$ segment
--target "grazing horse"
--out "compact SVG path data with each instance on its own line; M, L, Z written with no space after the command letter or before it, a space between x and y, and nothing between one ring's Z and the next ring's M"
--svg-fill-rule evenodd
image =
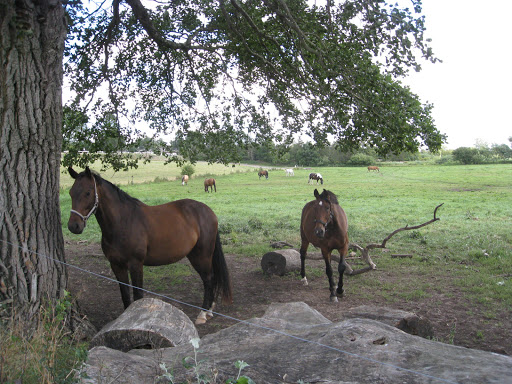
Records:
M367 166L368 172L373 171L381 172L380 171L378 166L368 166L368 168Z
M216 193L216 183L214 178L207 178L206 180L205 178L204 184L205 192L209 192L209 187L212 193L214 189Z
M294 176L294 172L293 169L286 169L285 172L286 172L286 176Z
M310 173L309 175L308 184L309 184L311 180L316 180L318 185L318 181L320 181L323 186L323 179L321 174L319 173Z
M188 185L189 176L187 175L183 175L182 178L182 185Z
M266 170L262 170L258 172L259 179L264 176L267 180L268 178L268 171Z
M308 285L307 279L305 275L305 260L308 247L310 243L321 250L326 266L326 274L329 280L330 300L337 303L337 296L343 296L343 274L346 268L345 257L347 253L349 244L348 235L348 223L346 215L344 211L339 204L336 196L331 192L324 189L320 195L315 188L314 195L316 200L311 201L306 204L302 211L300 231L301 239L300 255L301 261L301 271L302 281L304 285ZM338 266L339 280L337 288L334 282L331 264L331 254L333 250L338 250L340 257L340 261Z
M206 204L190 199L179 200L156 206L149 206L134 198L87 168L79 174L69 166L68 171L75 181L70 191L72 206L67 228L74 234L82 233L90 216L94 213L102 233L101 246L119 283L123 304L126 309L131 303L129 284L129 275L133 289L133 299L137 300L143 297L143 266L157 266L175 263L186 257L202 279L204 287L202 310L196 319L196 324L203 324L212 313L217 297L221 293L226 304L232 302L232 293L230 279L219 236L217 216Z

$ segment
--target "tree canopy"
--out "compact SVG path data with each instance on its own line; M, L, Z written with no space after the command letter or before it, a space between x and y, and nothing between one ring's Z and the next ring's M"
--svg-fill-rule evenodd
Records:
M66 51L66 72L74 97L65 110L64 130L67 165L79 162L79 149L92 141L108 160L128 146L139 145L142 131L150 128L156 137L173 132L178 151L165 150L170 160L196 160L198 153L206 154L209 161L227 163L241 160L240 148L272 142L276 150L284 150L297 138L306 136L321 146L333 141L342 151L362 147L373 148L380 154L416 150L423 145L434 151L439 150L446 137L436 129L431 114L433 105L424 102L399 80L411 70L421 70L421 61L437 62L424 35L425 27L420 0L412 0L409 8L388 4L382 0L355 0L316 2L301 0L218 0L181 0L143 4L138 0L114 1L110 4L103 2L98 8L70 3L67 8L71 22ZM121 167L118 157L113 167Z

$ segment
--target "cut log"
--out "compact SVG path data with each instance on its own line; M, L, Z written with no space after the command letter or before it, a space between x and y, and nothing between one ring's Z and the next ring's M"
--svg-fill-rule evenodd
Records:
M90 348L97 346L104 346L125 352L137 348L157 348L172 347L187 343L194 338L199 338L198 332L193 323L181 310L160 300L152 298L144 298L134 302L115 320L106 325L90 342Z
M282 276L288 273L295 271L300 271L300 256L299 252L293 249L285 249L269 252L263 255L261 262L261 266L264 273L271 275L275 275Z

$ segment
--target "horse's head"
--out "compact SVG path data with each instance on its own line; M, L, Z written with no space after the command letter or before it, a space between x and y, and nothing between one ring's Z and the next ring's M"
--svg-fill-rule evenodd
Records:
M75 181L69 192L72 200L72 207L70 217L68 223L68 228L72 233L77 234L82 233L88 219L95 212L99 202L96 181L93 174L88 167L80 175L69 166L68 172Z
M315 189L314 194L316 201L313 206L314 214L314 220L315 226L314 231L316 236L320 238L324 238L327 226L333 219L332 204L334 203L331 198L331 196L325 189L320 195L317 189Z

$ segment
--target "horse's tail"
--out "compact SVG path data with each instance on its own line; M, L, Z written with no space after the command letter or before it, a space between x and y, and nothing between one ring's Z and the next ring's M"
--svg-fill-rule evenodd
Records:
M320 179L322 186L323 184L323 178Z
M227 304L231 304L233 302L232 293L232 288L229 273L224 255L221 244L220 237L219 233L217 233L216 241L213 256L213 284L214 294L216 298L221 292L223 303Z

